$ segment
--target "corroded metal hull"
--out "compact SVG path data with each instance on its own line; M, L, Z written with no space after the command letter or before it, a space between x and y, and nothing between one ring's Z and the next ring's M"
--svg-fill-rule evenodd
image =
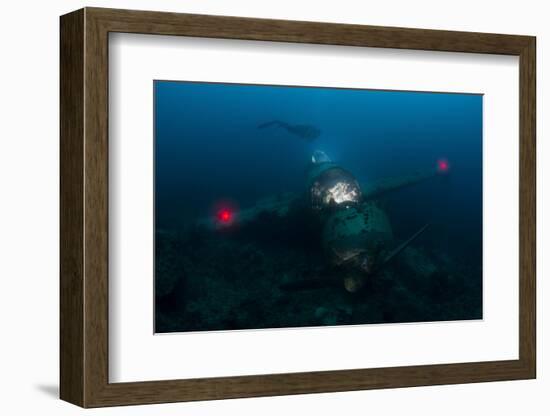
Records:
M353 207L332 213L326 220L323 231L323 245L328 253L340 258L344 262L355 254L368 251L373 252L378 250L393 239L393 232L388 218L385 212L373 201L369 201Z

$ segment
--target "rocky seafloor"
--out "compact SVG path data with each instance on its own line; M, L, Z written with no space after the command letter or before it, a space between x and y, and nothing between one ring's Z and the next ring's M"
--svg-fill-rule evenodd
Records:
M176 231L158 230L156 234L155 279L155 332L171 332L359 324L481 319L482 313L481 268L467 266L468 262L418 241L404 250L393 263L371 279L363 291L354 294L346 292L343 285L333 285L306 290L285 290L280 286L307 278L313 279L323 274L326 267L318 236L295 232L292 221L281 222L275 218L265 218L258 221L253 229L242 229L232 232L217 232L199 228Z

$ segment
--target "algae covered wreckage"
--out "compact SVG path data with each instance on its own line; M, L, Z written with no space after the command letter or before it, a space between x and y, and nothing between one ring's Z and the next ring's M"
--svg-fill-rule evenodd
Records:
M448 162L440 161L435 168L422 172L360 184L353 174L330 159L325 153L318 151L313 154L307 171L304 192L271 195L241 209L221 205L216 212L177 229L165 230L157 229L155 267L156 332L173 332L409 322L479 319L482 315L479 270L433 244L423 241L433 227L427 223L419 225L414 233L404 236L395 236L384 202L386 195L421 182L443 180L448 174Z

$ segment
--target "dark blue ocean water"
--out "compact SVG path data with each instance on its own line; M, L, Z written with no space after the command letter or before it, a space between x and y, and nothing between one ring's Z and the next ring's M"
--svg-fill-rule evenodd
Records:
M305 171L314 149L324 150L331 159L352 172L361 182L433 168L439 159L447 159L451 169L446 181L422 184L396 193L388 197L387 206L395 232L405 235L427 221L433 223L432 236L443 233L439 243L481 260L482 197L482 96L470 94L366 90L156 81L155 86L155 125L156 223L158 228L174 228L201 216L209 215L212 206L219 200L230 200L243 207L251 205L259 198L286 191L304 191ZM320 138L310 142L279 128L257 129L258 124L277 119L292 124L309 124L321 130Z

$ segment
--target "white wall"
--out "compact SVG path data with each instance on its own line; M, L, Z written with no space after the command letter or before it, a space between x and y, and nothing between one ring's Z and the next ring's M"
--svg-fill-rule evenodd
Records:
M292 19L536 35L538 39L538 210L539 214L538 255L539 355L538 380L404 389L161 405L88 411L88 414L191 414L195 415L226 414L310 414L389 414L456 415L489 413L502 415L515 414L544 415L550 411L550 361L546 360L544 349L549 332L541 330L548 312L543 303L550 295L543 279L548 263L544 258L543 246L550 233L548 224L541 215L549 207L542 189L549 174L542 164L550 161L550 146L545 143L544 118L544 102L550 95L544 64L550 53L550 28L544 2L532 0L514 1L501 0L481 1L361 1L235 0L222 2L213 0L169 0L81 1L58 0L29 2L24 0L4 3L0 23L2 54L0 69L0 139L3 145L0 155L0 180L2 200L0 212L0 320L2 327L0 347L0 408L3 414L45 414L66 415L81 412L78 408L57 400L58 368L58 16L83 6L97 6Z

